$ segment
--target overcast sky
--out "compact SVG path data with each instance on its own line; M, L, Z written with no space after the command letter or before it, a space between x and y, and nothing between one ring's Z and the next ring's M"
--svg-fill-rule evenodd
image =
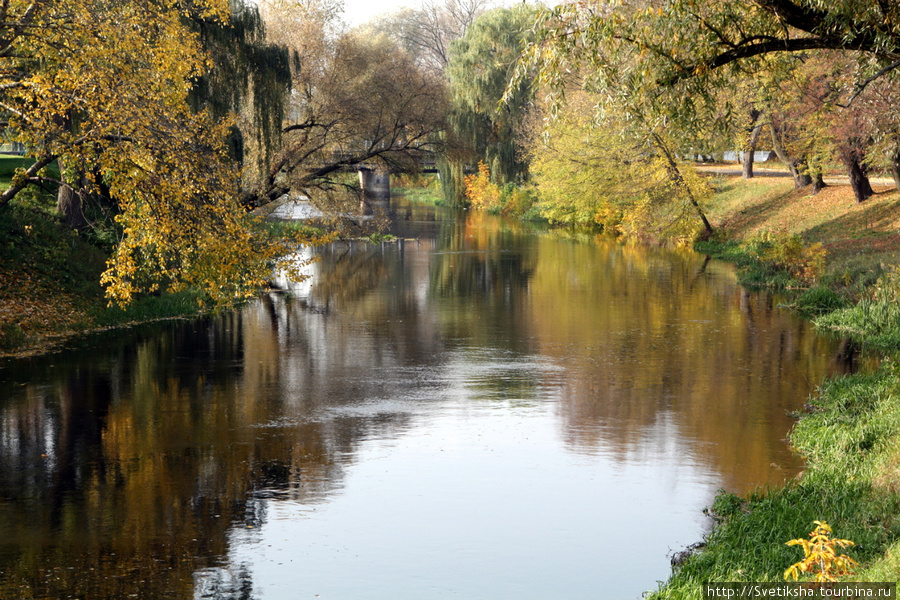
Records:
M393 12L405 6L417 8L420 4L419 0L344 0L345 6L344 19L349 25L354 26L359 25L368 21L380 14Z

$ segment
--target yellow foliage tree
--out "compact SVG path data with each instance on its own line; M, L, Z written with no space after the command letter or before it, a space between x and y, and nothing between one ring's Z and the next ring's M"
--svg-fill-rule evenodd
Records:
M35 159L34 166L17 174L9 187L0 194L0 205L6 204L26 185L50 182L65 186L72 184L73 173L80 179L79 188L107 195L114 206L121 229L119 241L103 279L110 300L124 305L139 291L196 287L205 291L214 303L223 303L245 294L262 282L276 258L288 249L255 228L237 202L237 175L225 152L228 123L217 123L205 112L192 112L187 99L194 80L209 67L208 57L188 23L190 18L225 20L229 14L229 0L8 0L0 12L0 108L8 117L8 134L22 142ZM42 168L58 159L63 169L62 181L52 181Z
M631 119L610 107L603 115L598 115L595 95L582 90L574 89L569 92L567 103L542 122L535 118L524 146L529 157L532 177L541 197L537 206L543 216L554 222L601 225L606 229L633 238L689 240L702 230L712 231L700 204L710 193L710 187L690 167L677 161L671 148L673 144L655 123ZM548 114L553 108L545 107Z
M468 175L464 179L465 196L471 206L478 209L486 210L499 207L501 202L501 191L498 185L491 182L491 176L489 166L483 162L479 162L477 174Z
M853 541L831 537L832 529L825 521L814 521L816 527L809 535L809 539L798 538L788 541L787 545L800 545L804 552L804 559L790 566L784 573L784 580L792 578L796 581L801 573L814 573L816 582L834 582L840 577L849 575L857 564L853 559L844 554L837 555L837 547L844 548L855 545Z

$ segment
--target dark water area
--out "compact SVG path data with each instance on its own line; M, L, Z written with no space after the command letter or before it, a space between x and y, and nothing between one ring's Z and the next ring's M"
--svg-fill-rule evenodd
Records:
M321 248L310 279L288 293L268 294L235 312L191 322L173 322L92 336L50 356L0 362L0 598L337 599L635 599L669 575L669 554L699 540L710 525L702 512L720 488L738 492L781 483L803 467L784 442L797 411L822 378L842 372L839 342L823 337L768 295L748 292L737 285L731 267L692 253L620 245L600 238L540 230L481 214L452 215L399 202L395 229L407 241L392 244L338 243Z

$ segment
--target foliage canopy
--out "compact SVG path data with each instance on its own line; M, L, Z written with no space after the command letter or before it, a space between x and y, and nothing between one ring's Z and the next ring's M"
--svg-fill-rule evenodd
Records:
M141 291L199 287L216 303L227 302L261 284L273 260L285 249L254 227L236 202L238 177L226 145L231 123L213 118L208 110L193 110L188 98L196 82L212 65L191 20L224 23L230 16L228 0L9 0L0 9L0 108L7 117L7 136L22 143L37 162L16 174L11 185L0 194L0 204L7 203L28 184L64 186L81 196L96 195L105 198L118 223L120 237L103 279L110 301L124 304ZM57 159L63 167L60 180L55 180L44 168Z

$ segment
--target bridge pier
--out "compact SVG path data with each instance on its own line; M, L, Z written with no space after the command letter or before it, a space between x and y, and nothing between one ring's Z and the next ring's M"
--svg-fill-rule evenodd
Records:
M390 175L388 171L372 169L365 167L360 167L358 171L360 186L363 192L360 201L360 212L364 215L371 215L374 213L373 206L387 210L390 199Z

